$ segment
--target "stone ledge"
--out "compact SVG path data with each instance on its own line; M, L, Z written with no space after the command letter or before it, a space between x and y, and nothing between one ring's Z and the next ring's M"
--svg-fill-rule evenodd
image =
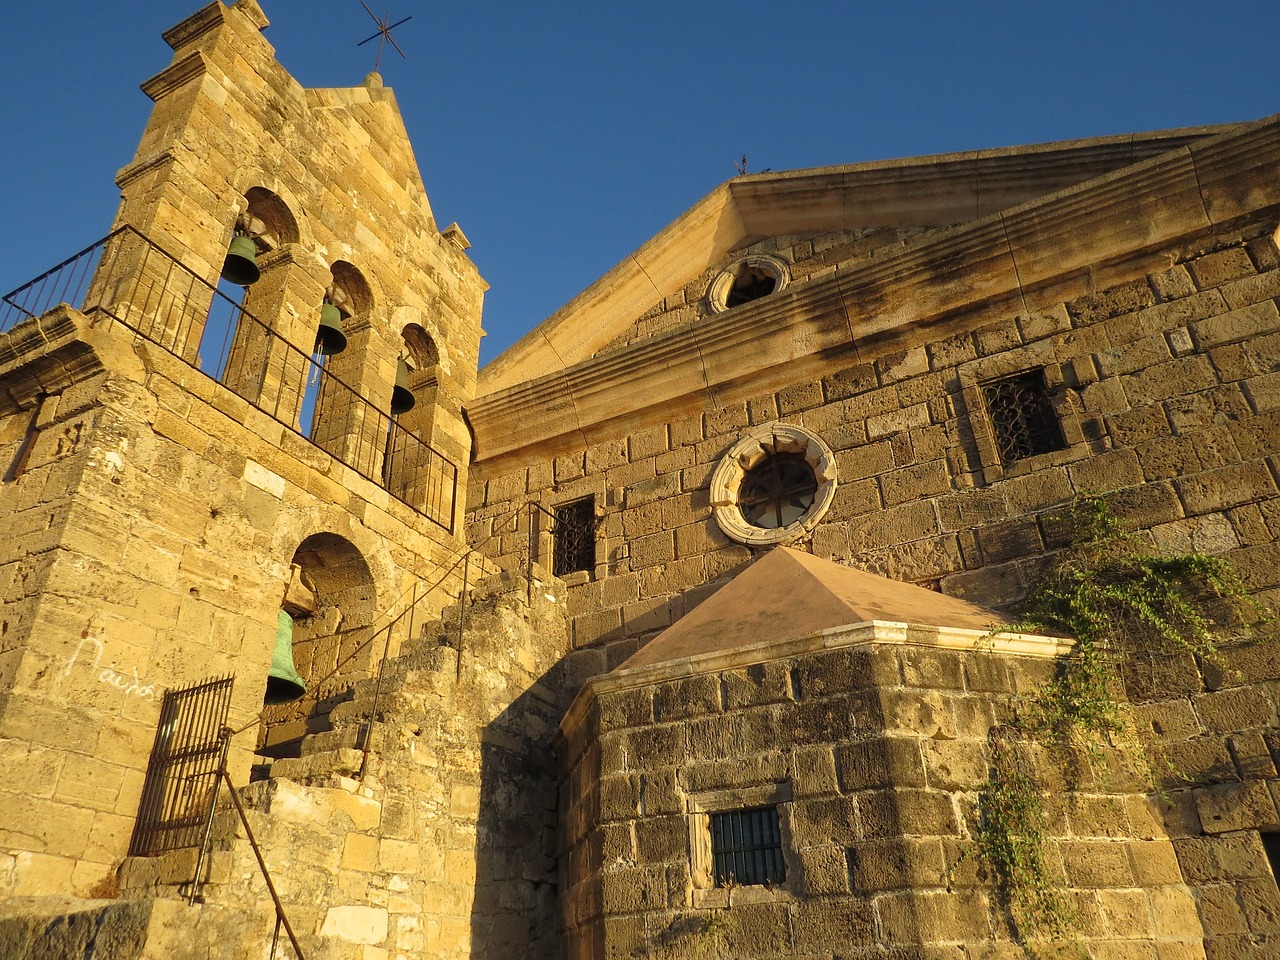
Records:
M1054 659L1070 651L1074 642L1064 639L1037 635L917 625L885 621L869 621L861 623L831 628L785 640L747 645L730 650L697 655L634 668L624 668L587 680L560 723L560 733L568 739L587 715L591 701L599 695L676 679L742 668L762 663L869 644L908 646L957 651L991 653L1040 659Z

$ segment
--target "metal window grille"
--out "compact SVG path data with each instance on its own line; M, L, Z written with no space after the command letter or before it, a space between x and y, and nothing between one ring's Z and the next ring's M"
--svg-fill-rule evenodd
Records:
M129 850L130 856L154 856L169 850L200 846L204 825L217 794L223 740L234 678L227 676L206 681L191 687L166 693L162 702L159 721L146 775L139 812Z
M786 874L777 807L758 808L711 814L710 819L715 886L776 884L785 881Z
M1063 449L1065 444L1057 417L1049 400L1042 370L1037 369L986 384L982 388L994 429L995 438L1001 462L1007 465L1027 457Z
M581 499L555 507L552 527L553 543L553 573L558 576L577 571L591 571L595 564L595 521L594 496Z
M776 454L767 457L745 473L738 492L738 507L745 520L754 526L769 529L784 527L800 519L814 503L818 486L814 470L803 454Z

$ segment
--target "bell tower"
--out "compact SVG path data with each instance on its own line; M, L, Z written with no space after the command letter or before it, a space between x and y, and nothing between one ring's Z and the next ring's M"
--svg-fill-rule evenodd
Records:
M92 894L127 854L164 692L233 674L231 770L244 783L254 749L288 750L290 739L324 727L324 695L376 672L379 660L402 644L406 609L438 614L460 591L466 475L471 443L462 412L475 390L484 285L457 224L441 230L432 212L395 99L375 73L354 89L304 89L283 69L262 32L269 22L256 0L209 4L164 34L174 60L142 87L155 105L134 158L117 176L122 198L115 224L102 242L63 269L67 283L21 287L0 318L0 518L9 534L0 550L0 757L10 774L0 784L0 830L13 853L0 857L0 895ZM257 726L283 609L291 611L296 669L309 693L264 730Z

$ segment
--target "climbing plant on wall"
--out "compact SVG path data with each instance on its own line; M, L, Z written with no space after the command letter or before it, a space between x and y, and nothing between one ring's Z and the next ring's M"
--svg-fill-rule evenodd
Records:
M1222 645L1232 639L1262 634L1271 618L1250 595L1239 573L1223 558L1195 552L1172 556L1158 555L1140 536L1125 532L1102 497L1078 497L1058 519L1065 525L1068 546L1055 557L1024 600L1014 631L1073 637L1073 649L1061 659L1054 677L1038 694L1016 703L1009 721L993 729L989 742L989 777L978 798L977 851L992 874L1000 898L1020 938L1059 939L1069 936L1074 926L1067 899L1050 874L1045 852L1046 785L1037 775L1036 757L1055 756L1059 762L1082 755L1099 767L1108 751L1127 751L1157 788L1154 758L1141 749L1128 721L1119 676L1135 656L1192 654L1203 663L1220 664Z

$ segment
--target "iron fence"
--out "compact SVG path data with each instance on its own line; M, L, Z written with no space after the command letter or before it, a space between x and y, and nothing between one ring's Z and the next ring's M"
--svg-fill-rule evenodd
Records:
M195 367L362 476L374 482L448 532L453 533L458 471L456 464L327 369L324 357L308 355L245 309L242 302L207 282L134 228L125 226L0 299L0 334L65 302L88 315L104 314Z
M227 676L206 681L188 688L165 693L129 852L130 856L155 856L170 850L200 847L207 819L216 800L224 742L223 736L233 685L233 677Z

